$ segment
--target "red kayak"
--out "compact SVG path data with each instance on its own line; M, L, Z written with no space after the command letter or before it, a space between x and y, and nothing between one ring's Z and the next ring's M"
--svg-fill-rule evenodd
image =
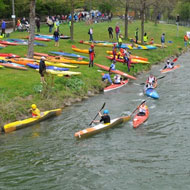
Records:
M20 56L15 54L7 53L0 53L0 57L6 57L15 58L19 58Z
M27 70L27 68L21 66L10 64L12 63L0 63L0 65L5 67L10 68L21 70Z
M113 84L105 88L104 87L104 92L106 92L120 88L124 86L128 83L128 80L123 80L123 82L122 80L120 84Z
M52 40L50 39L44 38L36 37L33 39L39 41L43 41L48 42ZM27 39L30 37L27 37L29 36L25 37Z
M42 56L47 57L50 55L43 53L34 52L34 55L38 56Z
M147 120L149 116L149 111L147 106L146 113L144 116L138 116L138 114L135 115L133 119L133 128L137 128Z
M131 79L136 80L136 77L130 75L121 71L117 70L112 70L110 71L116 74L118 74ZM96 63L94 64L104 70L109 71L110 68L107 66L106 66L99 64Z
M175 65L174 68L170 69L168 68L161 70L161 73L166 73L174 70L180 67L180 65Z
M0 40L0 44L6 45L10 45L15 46L20 44L14 42L4 41Z

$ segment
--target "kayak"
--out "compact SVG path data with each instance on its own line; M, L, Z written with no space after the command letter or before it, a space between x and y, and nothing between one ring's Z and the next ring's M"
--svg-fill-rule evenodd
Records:
M0 44L6 45L10 45L14 46L19 45L18 43L6 41L5 40L1 41L3 40L0 40Z
M17 43L19 45L28 45L28 41L27 40L15 39L8 39L6 40L10 42ZM34 42L34 45L41 46L47 46L43 44L41 44L43 43Z
M0 53L0 57L8 57L12 58L10 57L15 58L19 58L20 56L15 54L7 53Z
M110 71L116 74L118 74L131 79L136 80L136 77L130 75L119 70L112 70ZM106 66L99 64L96 63L94 64L104 70L109 71L110 68L107 66Z
M81 72L66 71L58 71L50 70L46 70L46 72L51 74L56 75L59 77L67 76L76 75L81 75Z
M4 68L4 66L0 65L0 69Z
M120 84L112 84L109 86L105 88L104 87L104 92L106 92L120 88L124 86L128 83L128 80L123 80L123 82L122 80Z
M54 39L53 35L49 35L39 34L35 34L35 37L45 38L53 40ZM60 39L70 39L70 36L60 35L62 36L59 36Z
M170 72L180 67L180 65L175 65L174 68L170 69L168 68L161 70L161 73L165 73Z
M17 121L4 125L1 129L1 131L7 133L17 130L30 126L45 120L51 117L53 117L61 114L62 110L60 109L54 109L56 110L51 110L43 112L42 112L40 117L29 118L24 120Z
M77 58L81 58L88 59L88 57L75 54L63 52L57 52L51 51L50 53L62 56L72 57Z
M148 61L148 58L141 57L139 56L131 55L129 56L133 59L137 59L141 60ZM106 51L107 54L113 55L112 51ZM117 54L118 56L118 53Z
M145 94L149 97L153 98L154 99L159 99L159 96L155 89L151 88L148 88L145 92Z
M70 69L66 68L62 68L53 66L47 66L46 69L49 70L63 71L67 71ZM29 66L31 68L35 69L39 69L39 65L35 64L29 64L31 63L27 64L27 66Z
M73 45L72 46L72 50L78 52L82 53L89 54L89 50L87 49L80 49Z
M0 65L5 67L10 68L21 70L27 70L27 68L22 66L20 66L10 63L6 62L8 63L0 63Z
M38 56L42 56L47 57L50 55L43 53L34 52L34 55Z
M35 36L34 40L48 42L52 40L50 39L44 38L36 37ZM28 35L26 38L27 39L29 39Z
M142 60L132 58L131 61L132 64L137 64L138 63L145 64L149 64L150 62ZM124 62L124 58L123 60L122 57L121 58L117 59L119 58L115 58L116 61L124 63L122 62ZM113 58L113 56L106 56L106 58L108 58L110 60L114 59Z
M56 63L45 61L46 66L52 66L64 68L78 68L78 66L70 65L62 63Z
M135 115L133 119L133 128L137 128L147 120L149 116L149 110L147 106L147 108L144 116L138 116L138 114Z
M107 129L115 127L123 123L128 121L129 119L130 121L130 116L124 116L126 117L121 117L111 120L110 123L106 124L99 124L93 127L82 130L78 132L76 132L74 136L78 139L85 138L101 132L102 131L106 130Z

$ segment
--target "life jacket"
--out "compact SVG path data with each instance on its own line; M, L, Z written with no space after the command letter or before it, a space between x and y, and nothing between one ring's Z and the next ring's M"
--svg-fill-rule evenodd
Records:
M151 83L155 82L155 77L154 76L152 77L149 76L147 82Z
M188 42L186 41L188 41L188 36L186 34L184 37L184 41Z
M144 42L147 42L148 40L148 36L144 36L143 40L144 38Z
M147 106L145 105L141 105L139 108L139 112L144 113L146 113Z
M122 43L122 39L123 38L119 37L118 42L121 43Z
M93 60L95 55L94 50L95 49L90 48L89 51L89 55L91 60Z
M32 117L40 116L40 111L37 107L35 110L32 110Z

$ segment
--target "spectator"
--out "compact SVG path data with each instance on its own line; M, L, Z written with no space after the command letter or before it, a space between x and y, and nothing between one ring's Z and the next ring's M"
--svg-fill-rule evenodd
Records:
M91 27L88 32L88 33L90 36L90 37L89 41L93 41L93 27Z
M91 67L93 67L95 54L94 50L94 46L92 43L91 46L89 50L89 67L93 66Z
M1 27L2 33L1 31L1 36L5 37L5 35L6 23L3 19L2 22Z
M117 42L119 38L120 29L118 25L117 24L115 28L116 36Z
M40 18L37 17L35 21L36 21L37 32L40 32Z
M109 36L109 38L113 39L113 29L110 25L108 28Z
M39 71L41 78L41 83L46 83L44 77L44 75L46 71L45 59L46 58L42 56L40 62L39 67Z
M54 24L52 18L51 17L47 17L47 23L49 27L49 33L53 32L52 31L53 25Z
M59 47L59 32L57 27L56 30L55 30L53 35L54 37L55 43L55 47Z
M148 39L147 33L144 33L144 35L143 40L145 44L147 43Z
M163 33L161 37L161 46L162 44L161 48L164 48L165 44L165 33Z
M188 37L186 33L184 36L184 43L185 47L187 47L188 41Z
M138 43L138 28L136 28L135 35L135 43Z

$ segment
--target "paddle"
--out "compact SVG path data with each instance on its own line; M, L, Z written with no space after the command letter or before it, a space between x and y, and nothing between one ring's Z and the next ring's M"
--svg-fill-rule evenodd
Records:
M144 102L141 102L140 106L139 104L138 107L131 113L130 118L142 104L146 102L146 100L142 101Z
M158 77L157 80L164 78L166 76L160 76L162 77ZM140 85L145 85L145 83L140 83Z
M89 125L90 126L96 118L101 110L104 108L106 103L104 102L103 106L101 108L97 114L94 118Z

